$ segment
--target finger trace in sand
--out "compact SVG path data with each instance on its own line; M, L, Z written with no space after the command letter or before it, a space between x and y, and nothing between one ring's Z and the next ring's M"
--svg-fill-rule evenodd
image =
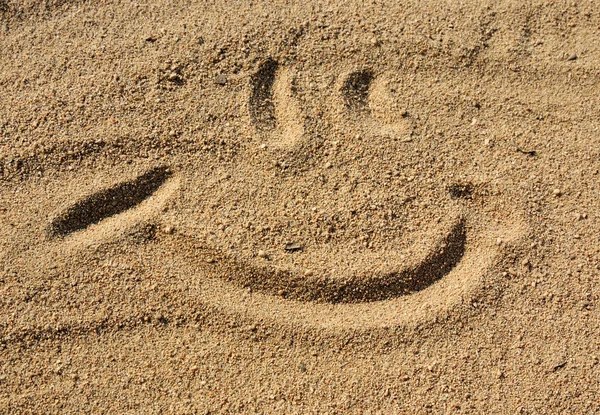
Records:
M346 108L356 111L363 111L368 110L368 97L372 82L374 79L374 73L369 69L362 69L350 72L344 80L342 85L341 90Z
M201 268L215 276L210 278L202 277L198 286L203 303L221 309L227 314L238 314L248 319L285 326L290 325L296 331L302 328L323 328L329 330L369 330L388 327L411 327L429 323L450 313L454 308L473 301L483 292L483 283L491 278L490 274L503 260L502 250L493 242L500 236L508 245L521 243L525 230L521 222L507 223L498 227L492 226L482 234L467 235L468 221L462 219L446 240L447 247L441 247L441 251L434 252L415 269L405 272L405 277L410 273L416 284L421 283L422 287L414 286L418 290L401 292L392 280L390 287L378 280L369 287L347 285L346 297L336 297L335 286L321 286L313 280L306 280L306 289L319 300L313 301L308 297L281 295L269 289L260 289L239 279L245 277L253 278L259 272L269 281L286 281L286 275L273 269L269 275L265 275L263 270L257 270L252 264L240 262L206 248L192 237L182 234L173 239L173 243L156 246L164 257L171 257L180 264L182 273L192 276ZM217 259L208 268L200 263L209 252ZM353 289L367 289L362 293L352 293ZM353 295L358 295L359 301L349 301Z
M292 69L282 67L276 62L272 60L266 60L251 79L252 91L249 102L251 123L261 132L269 135L268 141L272 147L285 149L293 147L303 135L304 131L302 112L295 97L294 76Z
M87 228L92 225L131 209L137 206L156 192L169 178L173 173L166 167L159 167L149 171L133 180L120 183L113 187L99 191L77 202L53 219L47 229L51 237L62 237Z
M380 301L414 293L428 287L448 274L461 260L464 254L467 237L466 226L464 220L457 220L445 235L434 238L426 243L416 242L414 251L419 253L404 261L394 258L391 252L389 260L391 269L379 272L366 269L363 273L326 278L320 275L310 276L293 269L281 269L268 265L263 266L251 263L222 258L220 262L224 274L229 276L229 280L244 287L293 300L326 303L354 303Z
M257 71L252 77L251 82L252 86L252 90L250 98L250 114L252 123L260 130L270 130L275 128L275 112L273 100L273 87L275 80L276 73L278 69L278 63L271 58L262 63Z

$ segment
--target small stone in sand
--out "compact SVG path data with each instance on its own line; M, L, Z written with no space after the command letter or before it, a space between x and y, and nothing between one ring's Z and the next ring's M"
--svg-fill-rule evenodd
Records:
M223 86L227 84L227 76L223 74L219 74L215 79L215 83L219 85Z
M302 245L296 242L291 242L293 243L287 243L284 247L285 251L290 252L294 252L302 250Z
M177 72L173 72L168 75L168 80L171 82L178 83L183 81L183 80L182 76L178 73Z
M266 251L262 250L259 250L257 254L258 257L261 258L267 258L267 254Z

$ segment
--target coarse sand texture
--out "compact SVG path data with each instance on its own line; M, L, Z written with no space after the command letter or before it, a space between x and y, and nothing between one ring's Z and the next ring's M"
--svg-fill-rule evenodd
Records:
M595 1L325 1L0 0L0 414L228 414L589 414L600 413L600 8Z

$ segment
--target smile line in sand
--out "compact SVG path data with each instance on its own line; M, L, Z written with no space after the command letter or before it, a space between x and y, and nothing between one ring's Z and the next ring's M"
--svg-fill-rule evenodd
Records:
M508 227L500 226L470 240L464 233L449 242L441 251L433 252L415 268L405 268L384 279L366 279L362 286L358 282L336 287L335 282L315 284L308 281L304 290L312 290L309 295L322 300L317 302L281 297L268 290L249 291L248 276L259 274L264 279L277 280L279 274L272 270L265 276L264 269L258 270L247 264L232 262L226 258L217 258L213 250L207 250L191 237L176 234L171 241L156 247L158 255L170 255L192 275L197 267L211 267L214 277L197 281L204 301L229 313L233 312L259 320L299 327L313 328L365 330L398 326L411 327L426 323L451 311L455 306L472 301L477 292L483 285L486 273L503 257L495 241L500 238L507 244L517 244L523 233L523 226L515 223ZM457 249L465 249L457 263L447 262L441 267L431 258L457 258L450 253ZM411 275L420 290L397 292L394 288L407 285L404 279ZM357 292L360 297L342 297L339 292L352 293ZM234 281L244 277L245 287ZM459 232L464 232L464 223L460 221ZM416 280L425 275L433 280ZM336 302L322 299L336 298ZM206 264L205 258L210 258L210 264ZM191 256L183 252L193 252ZM377 299L382 294L384 299Z

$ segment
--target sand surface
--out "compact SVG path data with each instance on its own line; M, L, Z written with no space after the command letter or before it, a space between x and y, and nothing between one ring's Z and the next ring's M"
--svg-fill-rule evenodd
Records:
M600 412L600 192L600 9L596 2L447 1L363 2L218 1L0 0L0 413L111 413L192 414L225 413L590 414Z

